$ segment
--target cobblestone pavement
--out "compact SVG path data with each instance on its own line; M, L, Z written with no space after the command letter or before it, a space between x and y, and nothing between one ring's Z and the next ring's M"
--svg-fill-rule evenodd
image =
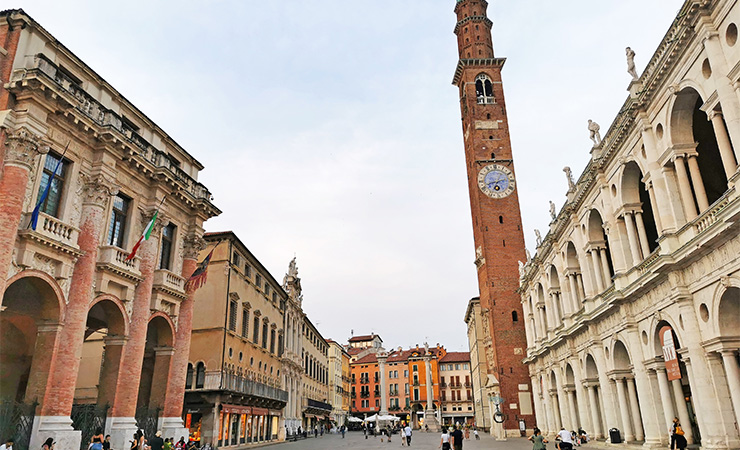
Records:
M367 450L374 449L404 449L408 447L401 447L401 441L399 435L393 435L390 443L385 439L381 443L381 438L369 436L366 440L361 432L348 432L344 440L340 435L328 434L318 438L310 438L293 442L288 442L269 446L270 450L313 450L342 449L346 448ZM531 450L533 444L525 438L510 438L505 441L497 441L488 435L481 434L481 440L476 441L471 433L470 439L465 441L463 446L463 450L481 450L485 449L510 450ZM440 440L440 433L414 431L411 446L408 450L419 449L438 449ZM588 445L576 448L580 450L593 450L599 448ZM552 442L547 445L548 450L556 450Z

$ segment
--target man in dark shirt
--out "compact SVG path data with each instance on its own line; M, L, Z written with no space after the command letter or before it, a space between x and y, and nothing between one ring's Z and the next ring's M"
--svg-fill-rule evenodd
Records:
M463 446L463 434L460 428L458 424L450 435L451 441L453 445L453 450L462 450Z
M155 437L149 439L149 445L151 449L152 450L162 450L164 445L164 441L161 437L161 431L157 431Z

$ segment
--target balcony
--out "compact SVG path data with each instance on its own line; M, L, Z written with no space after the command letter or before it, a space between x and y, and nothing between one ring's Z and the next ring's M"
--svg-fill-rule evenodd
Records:
M79 233L79 229L65 223L61 220L41 212L38 219L36 230L27 229L19 230L19 234L23 235L43 243L53 248L72 254L78 254L79 250L77 242ZM25 225L30 223L31 219L31 213L24 214L20 225L25 228Z
M154 270L153 281L153 288L155 289L178 297L185 298L184 284L185 284L186 279L170 271L165 269Z
M219 386L218 390L222 390L264 399L272 400L283 403L287 403L288 399L288 392L272 386L246 379L246 378L232 374L223 372L217 372L216 374L206 374L206 389ZM220 384L216 384L215 381L220 381Z
M330 413L332 410L332 405L328 403L320 401L315 400L308 398L307 401L307 408L316 411L321 411L318 413Z
M140 258L136 256L133 260L125 261L129 254L117 246L103 246L99 247L97 266L102 269L109 271L121 276L137 281L141 280L141 274L139 268Z

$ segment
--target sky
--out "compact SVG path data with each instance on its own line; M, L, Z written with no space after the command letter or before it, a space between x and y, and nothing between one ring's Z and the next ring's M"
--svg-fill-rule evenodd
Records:
M453 0L269 0L157 1L5 0L2 8L21 7L206 166L198 178L211 190L222 215L206 222L207 231L233 230L279 281L296 255L304 296L303 308L324 337L344 342L353 334L380 333L387 348L440 343L452 352L468 350L464 313L470 298L479 295L457 89L450 84L458 61ZM548 200L562 207L568 185L562 167L571 166L576 179L591 156L587 119L600 123L603 136L626 98L630 77L626 71L625 46L635 50L637 70L641 73L679 10L683 0L490 0L495 56L507 58L503 79L527 247L534 253L534 229L548 230Z

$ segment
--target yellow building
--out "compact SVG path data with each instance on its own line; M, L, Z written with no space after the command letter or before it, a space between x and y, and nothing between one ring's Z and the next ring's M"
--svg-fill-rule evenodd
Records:
M185 421L193 439L219 447L231 447L284 439L283 410L289 395L283 388L281 378L285 302L288 297L281 286L233 232L206 233L207 248L201 252L201 260L215 247L209 268L207 283L196 292L192 341L186 382Z

